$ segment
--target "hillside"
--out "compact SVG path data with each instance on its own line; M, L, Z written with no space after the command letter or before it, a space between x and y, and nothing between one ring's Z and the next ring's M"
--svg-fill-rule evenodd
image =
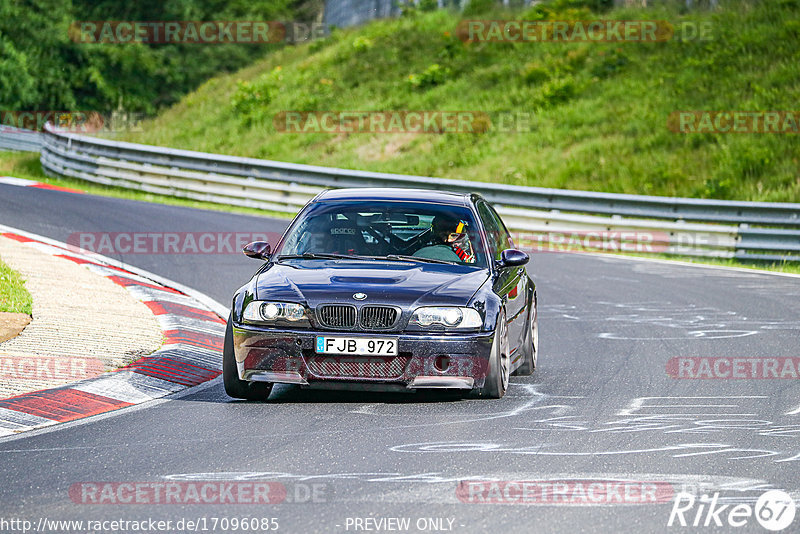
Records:
M464 42L458 38L459 15L445 11L419 12L394 20L379 21L349 31L335 30L330 37L302 46L284 49L238 72L212 79L126 139L151 144L319 165L547 187L659 195L800 202L800 138L795 134L684 134L671 132L666 122L672 112L689 110L796 111L800 87L800 2L794 0L728 2L722 10L684 13L667 8L629 9L594 12L584 7L554 7L578 2L539 5L524 12L465 13L463 18L539 20L634 19L667 20L679 31L667 42L611 43L585 42ZM527 131L503 132L491 128L483 133L284 133L275 130L274 117L285 111L445 110L525 113L531 122ZM681 28L710 27L710 40L688 39Z

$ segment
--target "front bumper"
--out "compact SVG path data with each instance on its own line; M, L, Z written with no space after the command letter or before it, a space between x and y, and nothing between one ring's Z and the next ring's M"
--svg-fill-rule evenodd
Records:
M234 325L234 352L240 380L294 384L311 388L372 390L465 389L484 386L494 333L439 334L415 333L375 333L278 329L249 325ZM321 354L315 352L317 335L357 337L390 337L398 339L398 356L368 356Z

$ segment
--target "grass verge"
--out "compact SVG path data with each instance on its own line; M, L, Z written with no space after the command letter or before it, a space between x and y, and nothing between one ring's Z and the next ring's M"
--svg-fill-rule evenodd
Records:
M32 315L32 297L25 287L25 282L20 276L0 259L0 312L20 313L24 313L28 315Z

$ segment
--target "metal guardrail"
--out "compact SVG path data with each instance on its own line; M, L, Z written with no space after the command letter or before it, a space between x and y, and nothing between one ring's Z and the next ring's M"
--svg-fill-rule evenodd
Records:
M45 173L72 177L102 184L173 196L294 213L321 189L343 187L407 187L480 193L495 206L523 244L536 250L562 250L570 247L717 257L778 261L800 261L800 204L710 200L586 192L349 170L205 153L114 141L55 131L49 124L43 138L41 160Z
M40 152L42 141L43 136L40 132L7 126L0 124L0 150Z

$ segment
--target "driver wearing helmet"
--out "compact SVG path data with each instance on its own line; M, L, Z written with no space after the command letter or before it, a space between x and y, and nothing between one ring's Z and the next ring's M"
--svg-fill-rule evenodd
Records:
M443 215L436 215L432 221L431 230L431 241L429 245L415 252L414 256L458 262L474 263L475 258L464 221L457 221Z

